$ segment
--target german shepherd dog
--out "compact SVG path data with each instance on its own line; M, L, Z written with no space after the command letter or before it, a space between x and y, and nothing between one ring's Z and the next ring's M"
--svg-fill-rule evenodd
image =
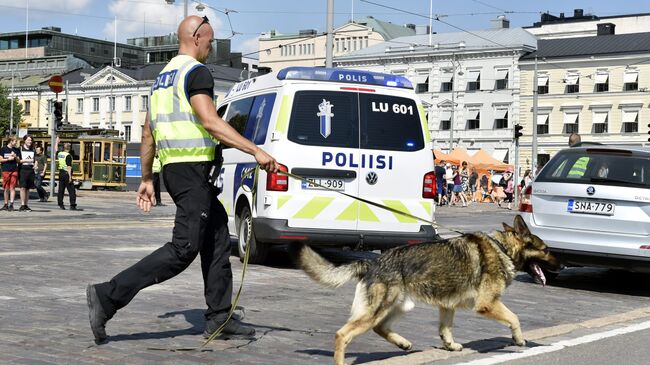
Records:
M372 328L377 334L404 350L411 349L412 343L390 329L391 323L400 316L414 307L414 300L438 306L440 314L439 333L444 348L450 351L462 351L462 345L454 342L451 331L455 310L459 308L472 308L475 312L509 326L515 344L519 346L525 345L518 317L499 300L504 290L512 281L517 271L526 271L540 283L545 284L545 278L540 265L551 272L560 269L559 261L551 254L542 240L530 232L523 219L519 215L514 218L514 228L503 223L504 230L488 234L478 232L436 242L398 247L387 251L376 259L358 261L338 266L333 265L307 246L300 243L291 244L289 250L297 265L314 280L329 287L338 287L355 278L358 282L349 320L335 335L334 364L343 365L346 347L354 338Z

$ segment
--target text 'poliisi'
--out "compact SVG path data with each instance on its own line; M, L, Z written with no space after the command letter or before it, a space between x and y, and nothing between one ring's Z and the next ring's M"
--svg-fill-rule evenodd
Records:
M322 166L330 166L334 165L341 167L357 168L359 167L363 168L384 169L393 170L393 156L367 154L361 153L362 154L349 153L340 153L322 152Z

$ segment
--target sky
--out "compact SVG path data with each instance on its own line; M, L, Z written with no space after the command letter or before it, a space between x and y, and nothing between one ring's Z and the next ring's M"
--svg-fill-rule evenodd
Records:
M166 0L0 0L0 32L12 32L38 29L49 26L61 27L62 32L88 37L125 43L127 38L168 34L174 32L183 15L184 0L176 0L173 5L167 4ZM257 51L257 39L262 33L274 30L283 34L297 33L300 29L316 29L322 32L326 30L326 12L327 0L216 0L188 1L188 14L208 15L215 32L215 38L232 38L232 51L247 54ZM587 13L603 16L637 13L650 13L650 0L584 0L580 1L570 0L461 0L447 1L433 0L433 15L441 21L433 20L433 30L438 33L452 32L462 30L478 30L490 28L490 20L503 13L510 21L510 27L528 26L539 20L541 13L548 12L557 16L561 12L572 17L574 8L581 8ZM334 26L341 26L353 17L357 19L370 15L378 19L401 25L405 24L428 25L430 0L334 0ZM204 5L204 10L200 12L195 8L200 4ZM254 52L250 57L258 57Z

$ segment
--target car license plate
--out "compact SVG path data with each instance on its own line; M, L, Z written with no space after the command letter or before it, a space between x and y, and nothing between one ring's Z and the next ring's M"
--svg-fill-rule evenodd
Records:
M614 214L616 204L615 203L599 201L579 200L569 199L568 202L567 211L571 213L583 213L587 214L610 215Z
M342 179L330 178L306 178L311 182L302 181L302 189L326 189L322 187L325 187L334 190L345 190L345 184Z

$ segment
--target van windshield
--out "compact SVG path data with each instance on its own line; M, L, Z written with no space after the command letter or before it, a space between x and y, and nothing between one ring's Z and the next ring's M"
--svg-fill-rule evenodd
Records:
M303 145L405 151L416 151L424 148L424 141L419 113L415 101L411 99L379 94L329 91L300 91L295 94L290 120L288 135L289 140Z
M650 159L646 156L623 151L611 150L569 149L558 153L544 168L536 181L545 182L556 182L622 186L650 188Z

